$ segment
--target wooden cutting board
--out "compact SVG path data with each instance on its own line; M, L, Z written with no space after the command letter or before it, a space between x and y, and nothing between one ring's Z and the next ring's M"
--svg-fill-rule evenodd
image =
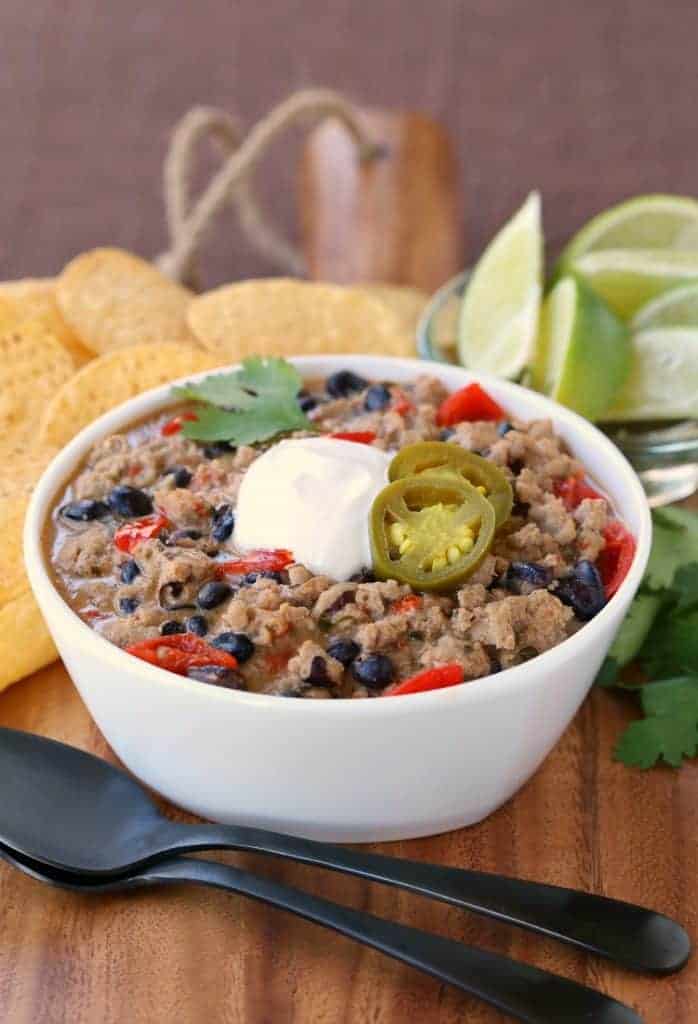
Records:
M369 1024L457 1024L498 1024L508 1018L415 971L315 926L245 899L192 888L96 899L52 890L0 864L0 1020L5 1024ZM641 902L679 918L694 937L698 932L698 761L677 772L660 769L640 774L612 761L615 738L633 716L633 703L624 697L594 691L538 774L504 807L476 827L434 838L373 846L392 855L515 875ZM695 960L678 976L668 979L639 977L546 940L404 893L315 869L250 855L215 855L325 897L524 960L594 986L634 1006L649 1024L694 1024L698 1018L698 971ZM52 736L116 761L87 712L62 665L55 664L0 696L0 724ZM443 263L444 272L457 269L455 245ZM408 267L399 279L417 283ZM438 209L458 198L443 194ZM168 807L173 817L187 817Z

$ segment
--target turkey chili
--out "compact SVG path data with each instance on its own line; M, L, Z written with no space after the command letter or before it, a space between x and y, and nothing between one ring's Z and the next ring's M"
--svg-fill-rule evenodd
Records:
M305 423L255 442L196 440L187 426L205 418L194 400L97 444L56 505L46 540L56 583L68 603L89 626L129 653L202 683L284 696L331 699L401 695L461 683L519 664L560 643L601 610L628 572L635 542L547 420L524 422L512 417L475 383L451 395L437 379L422 375L409 385L365 380L345 370L322 381L306 382L294 398Z

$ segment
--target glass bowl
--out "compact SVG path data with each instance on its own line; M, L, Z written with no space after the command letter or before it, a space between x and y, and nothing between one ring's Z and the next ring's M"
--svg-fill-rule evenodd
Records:
M691 420L647 424L629 423L600 424L601 429L614 441L635 468L644 486L650 505L656 507L684 499L698 490L698 422ZM420 320L417 331L417 346L419 355L424 359L441 362L458 363L456 340L458 318L461 301L470 277L470 271L466 270L447 282L433 295Z

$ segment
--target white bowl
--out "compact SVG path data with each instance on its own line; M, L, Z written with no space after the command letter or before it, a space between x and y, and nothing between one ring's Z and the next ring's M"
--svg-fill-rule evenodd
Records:
M632 568L615 596L599 614L572 637L528 663L453 688L389 700L304 700L225 690L181 678L128 655L88 627L65 602L50 579L41 537L51 508L64 485L96 442L171 403L169 386L150 391L109 412L80 433L50 464L35 489L26 520L25 555L30 582L58 649L84 701L112 748L136 776L178 805L215 821L253 825L325 840L356 842L411 838L451 830L477 822L508 800L532 775L564 731L586 695L642 578L650 549L651 521L645 496L636 475L619 451L587 421L541 396L510 383L477 374L477 378L509 412L524 419L548 417L611 500L638 541ZM345 366L369 378L408 381L420 373L431 373L452 390L463 386L474 376L460 368L405 359L313 356L292 360L305 377L323 377Z

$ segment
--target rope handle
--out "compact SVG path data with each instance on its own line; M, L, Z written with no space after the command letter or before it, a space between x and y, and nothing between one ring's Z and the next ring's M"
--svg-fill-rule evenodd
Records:
M293 276L304 276L307 271L304 258L296 247L276 231L258 204L251 181L252 173L277 137L297 122L315 123L328 118L336 118L346 127L362 161L371 160L382 154L382 148L367 137L359 122L355 108L337 92L324 89L308 89L295 93L274 108L253 126L246 135L238 118L216 108L196 107L183 116L174 131L164 165L164 194L170 248L158 257L157 264L166 275L199 291L201 287L199 254L220 212L230 203L235 205L242 230L256 250L281 270ZM223 163L199 197L194 201L191 191L195 152L201 140L211 137L224 154Z

